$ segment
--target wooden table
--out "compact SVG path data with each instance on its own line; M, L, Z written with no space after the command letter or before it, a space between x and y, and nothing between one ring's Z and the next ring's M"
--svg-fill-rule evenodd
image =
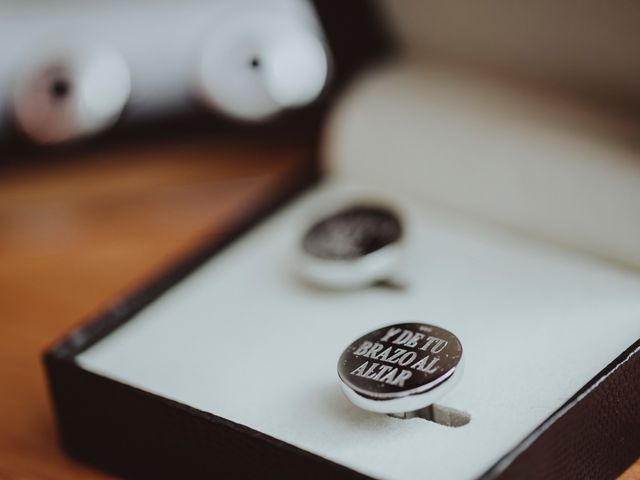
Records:
M200 141L154 147L119 147L100 153L76 154L55 163L4 167L0 176L0 374L2 389L0 397L0 479L41 479L106 478L105 474L66 457L57 444L55 427L40 357L47 345L112 299L162 269L233 218L234 212L250 207L300 166L303 148L273 146L267 155L259 145L240 147L237 142L216 143ZM620 478L640 480L639 461Z

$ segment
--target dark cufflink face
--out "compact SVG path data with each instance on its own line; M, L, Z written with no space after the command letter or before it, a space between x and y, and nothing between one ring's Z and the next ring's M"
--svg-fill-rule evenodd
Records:
M368 286L389 279L402 254L403 226L399 216L392 209L372 204L356 204L344 208L322 218L310 227L303 237L301 243L302 255L298 265L300 273L314 284L329 288L356 288Z
M304 237L303 242L303 248L309 254L318 258L330 260L352 260L361 258L367 255L398 242L402 236L402 226L396 214L390 210L382 207L363 205L356 205L345 209L319 221L311 227Z
M440 327L418 323L402 323L378 329L359 338L346 348L338 361L338 375L344 392L352 402L363 409L383 413L398 413L415 411L431 405L451 388L460 375L463 350L460 342L454 334Z

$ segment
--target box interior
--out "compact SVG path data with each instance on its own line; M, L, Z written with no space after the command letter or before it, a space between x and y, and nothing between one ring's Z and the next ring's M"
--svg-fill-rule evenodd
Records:
M375 288L349 292L333 292L315 289L297 281L292 272L291 255L311 214L329 199L359 199L365 190L351 182L330 178L213 258L110 335L76 357L81 367L247 426L364 473L383 478L468 478L480 475L533 430L640 335L640 279L637 274L588 257L555 248L429 206L409 198L404 200L412 228L405 273L411 286L401 291ZM471 423L459 428L444 427L421 419L401 420L359 410L341 394L335 366L342 349L363 332L400 321L419 321L440 325L456 333L464 345L466 360L464 376L458 386L439 403L471 413ZM384 193L395 200L395 190Z
M416 177L415 161L433 165L440 153L455 168L466 149L453 156L447 148L456 142L439 134L461 116L459 95L437 96L439 117L423 123L413 116L414 123L422 126L423 137L399 120L400 108L382 108L371 100L380 97L393 107L403 106L388 95L374 95L344 97L325 134L326 175L320 184L213 257L115 331L76 357L82 368L242 424L360 472L383 478L469 478L481 475L521 441L640 336L640 277L636 270L583 253L578 243L537 240L553 230L553 221L525 234L511 223L491 216L491 201L478 210L468 207L486 199L486 190L468 188L467 203L439 202L434 182L428 181L428 169ZM449 329L459 337L465 350L465 372L459 384L439 403L471 414L470 423L457 429L418 419L402 420L359 410L341 394L335 369L340 352L355 338L380 326L407 321L430 323ZM293 272L297 248L307 225L321 209L373 197L403 210L409 231L402 273L409 286L400 290L377 287L343 292L321 290L299 281ZM496 175L521 175L532 152L518 149L540 144L548 159L539 163L540 178L555 178L559 167L576 165L584 138L571 128L555 130L553 138L530 123L546 124L548 116L512 115L510 133L525 141L511 143L508 153L515 160L494 165ZM505 123L503 110L494 108L504 96L486 95L475 105L487 127L470 138L480 159L488 152L500 152L498 130ZM615 155L606 157L614 173L607 179L612 205L624 200L627 191ZM568 221L579 204L566 204L568 196L551 195ZM405 75L387 77L387 92L408 90ZM497 205L516 203L518 189L502 190ZM377 134L367 143L360 134L370 125ZM384 109L391 117L386 129L377 124ZM461 192L454 179L467 177L440 175ZM607 135L601 135L602 148L611 154ZM578 165L576 179L592 178ZM399 158L388 161L395 144ZM418 75L409 84L424 85ZM559 193L566 181L555 186Z

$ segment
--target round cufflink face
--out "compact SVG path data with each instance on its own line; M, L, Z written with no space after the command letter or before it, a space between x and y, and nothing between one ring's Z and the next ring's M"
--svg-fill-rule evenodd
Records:
M298 270L302 275L313 283L326 288L355 288L367 286L380 281L387 280L402 254L403 226L399 217L392 209L372 204L357 204L346 207L320 219L308 229L301 241L301 257L298 262Z
M324 88L328 73L328 57L320 36L307 22L292 15L256 9L252 12L235 13L228 11L228 17L218 25L212 25L211 33L204 43L197 72L196 89L201 99L214 110L233 118L248 121L261 121L289 108L301 107L312 102Z
M371 332L355 340L342 354L338 363L338 374L343 391L352 402L361 408L379 413L399 413L416 411L431 405L454 386L462 371L462 345L454 334L440 327L419 323L402 323L381 328Z
M76 50L71 48L56 51L24 71L17 83L13 101L13 108L17 124L25 134L37 143L48 144L60 143L82 137L106 128L117 120L128 100L130 92L130 74L124 59L115 51L104 47L88 48L83 47Z
M330 260L351 260L358 259L390 245L397 243L402 235L402 226L397 216L391 210L376 206L362 205L356 205L345 209L319 221L311 227L304 237L303 242L303 248L309 254L318 258Z

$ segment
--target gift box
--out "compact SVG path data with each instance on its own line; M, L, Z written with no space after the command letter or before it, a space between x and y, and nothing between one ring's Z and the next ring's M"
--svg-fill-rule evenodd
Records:
M289 174L286 182L183 261L68 334L44 355L62 445L72 456L125 477L221 477L446 478L608 478L619 474L640 455L640 274L640 161L628 139L635 120L577 96L559 103L558 93L517 80L528 71L483 36L482 24L495 21L484 16L462 39L437 23L456 25L460 13L442 5L438 16L430 17L417 6L382 5L387 28L398 32L404 49L381 67L371 68L369 60L389 51L379 11L358 2L344 9L315 5L334 59L334 77L321 104L278 121L278 139L301 147L299 167ZM431 323L455 332L465 349L465 371L459 383L440 403L468 415L469 422L456 428L420 418L402 419L359 410L342 395L335 370L341 351L355 338L380 326L408 321ZM347 205L373 199L402 211L407 224L405 262L400 266L404 287L336 291L314 288L296 277L296 253L309 222L330 206ZM571 90L571 77L534 55L533 63ZM464 58L477 50L476 58L495 60L495 70L466 65ZM592 99L605 82L594 75ZM431 26L425 40L418 25ZM612 86L620 83L614 75L605 77ZM263 132L243 131L249 140ZM496 31L516 35L514 26ZM301 126L298 115L313 119ZM352 34L354 23L359 24L357 40ZM445 57L459 58L457 63L441 61ZM421 43L435 46L426 53Z

